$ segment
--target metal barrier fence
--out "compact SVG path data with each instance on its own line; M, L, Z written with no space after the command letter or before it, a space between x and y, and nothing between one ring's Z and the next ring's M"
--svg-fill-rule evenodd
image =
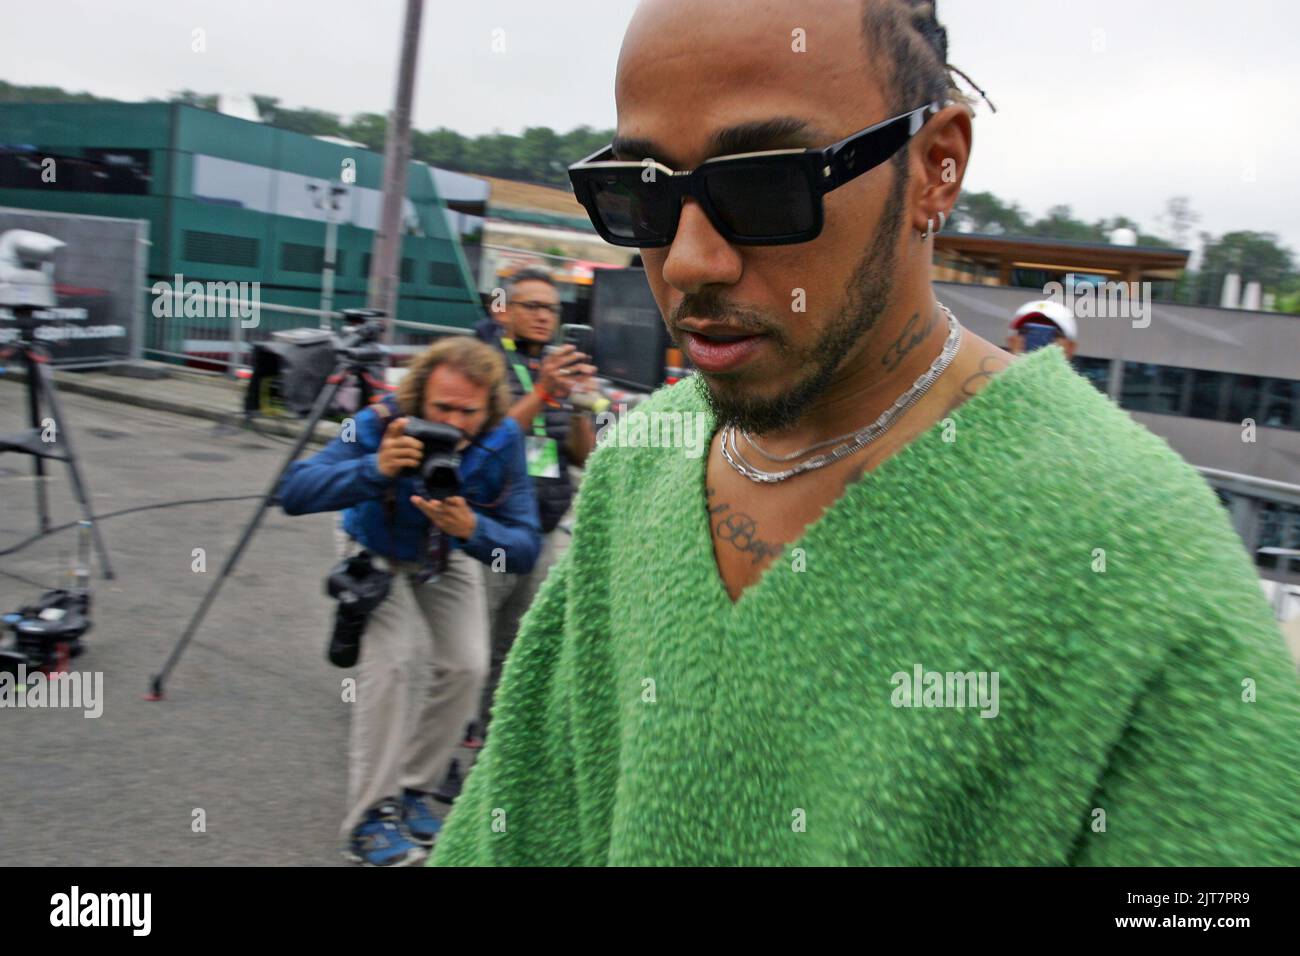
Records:
M151 308L145 311L143 357L175 362L198 368L221 370L230 377L235 377L239 369L248 365L254 344L271 340L273 333L306 326L319 329L323 317L331 331L341 332L343 319L341 312L261 302L222 295L201 295L185 293L184 302L203 302L202 315L156 316ZM392 350L397 356L417 354L438 338L448 335L472 334L472 330L460 327L388 319L394 330ZM246 309L255 309L256 324L245 328ZM146 293L153 294L153 287L145 287ZM177 307L172 313L184 311Z

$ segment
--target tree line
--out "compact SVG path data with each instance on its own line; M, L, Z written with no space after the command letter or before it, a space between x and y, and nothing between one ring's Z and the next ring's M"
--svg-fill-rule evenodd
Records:
M1039 218L989 192L964 192L953 212L950 228L986 234L1106 242L1117 228L1127 228L1136 233L1139 246L1185 248L1198 239L1203 249L1198 270L1185 270L1172 293L1176 302L1217 306L1224 278L1231 272L1240 275L1243 283L1259 281L1264 291L1275 295L1277 310L1300 313L1300 277L1293 254L1273 233L1239 230L1217 236L1194 228L1199 219L1186 196L1170 197L1154 231L1148 231L1126 215L1089 222L1077 218L1068 204L1055 205ZM470 137L444 127L412 131L411 158L448 170L497 177L568 189L567 165L608 143L614 132L583 125L561 133L546 127L528 127L519 134L495 132ZM252 95L264 123L309 135L326 135L353 140L379 152L385 147L386 116L374 112L345 117L322 109L286 107L276 96ZM69 92L56 87L24 87L0 81L0 102L116 102L84 92ZM184 89L150 102L179 102L215 111L218 96Z

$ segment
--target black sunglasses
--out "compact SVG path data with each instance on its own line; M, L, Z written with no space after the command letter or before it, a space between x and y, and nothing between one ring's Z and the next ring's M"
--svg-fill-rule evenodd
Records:
M656 161L616 161L609 145L568 168L575 193L601 237L613 245L645 248L664 247L674 241L684 197L695 198L718 233L730 243L744 245L775 245L807 242L819 236L824 222L822 196L885 162L907 143L941 107L933 103L878 123L822 149L781 149L710 158L692 171L675 171Z

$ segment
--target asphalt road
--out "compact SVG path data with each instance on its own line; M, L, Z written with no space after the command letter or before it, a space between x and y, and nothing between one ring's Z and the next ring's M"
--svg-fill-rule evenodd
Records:
M150 678L161 666L257 505L253 500L158 508L101 522L117 578L104 581L95 565L93 627L72 669L103 672L103 714L97 719L65 709L0 709L0 865L341 865L336 833L344 809L348 710L341 689L348 672L330 666L323 656L334 609L321 587L334 555L331 514L291 518L272 508L170 680L164 702L144 701ZM261 494L289 451L287 442L243 432L218 433L211 422L64 393L60 395L97 514L180 499ZM45 586L63 585L76 540L71 529L42 538L16 554L0 556L0 612L34 600ZM0 552L37 530L31 458L0 454ZM62 464L53 463L49 481L52 523L61 524L80 517ZM0 381L0 433L22 428L21 385ZM194 548L206 550L206 573L192 570ZM200 809L206 832L194 831Z

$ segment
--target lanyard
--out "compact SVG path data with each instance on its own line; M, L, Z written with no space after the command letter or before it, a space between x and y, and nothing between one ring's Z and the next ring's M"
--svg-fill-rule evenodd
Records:
M533 383L525 362L516 361L515 356L507 354L507 357L526 394L533 391ZM540 413L533 418L533 431L536 436L546 437L545 420L544 416ZM508 337L502 337L501 342L508 353L516 353L516 348L513 339Z

